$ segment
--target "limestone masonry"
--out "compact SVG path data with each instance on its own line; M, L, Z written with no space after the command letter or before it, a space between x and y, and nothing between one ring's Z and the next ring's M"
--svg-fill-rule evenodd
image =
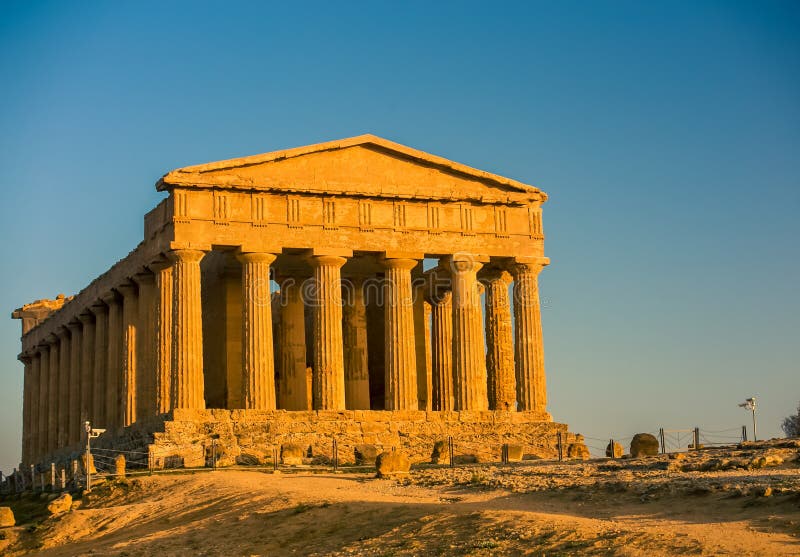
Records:
M246 464L270 460L274 446L297 443L311 454L325 454L335 437L344 453L364 444L404 448L414 459L428 458L435 443L449 436L476 453L498 452L500 443L519 443L532 455L553 456L556 433L569 434L547 414L538 274L550 262L544 255L541 205L548 198L540 189L368 135L343 140L179 169L166 174L155 186L168 196L144 217L144 240L129 254L73 297L33 301L12 313L23 322L21 360L24 364L23 466L74 457L84 442L84 420L108 431L97 440L100 446L143 449L155 455L160 465L203 465L212 434L224 458ZM422 261L427 258L439 263L424 271Z

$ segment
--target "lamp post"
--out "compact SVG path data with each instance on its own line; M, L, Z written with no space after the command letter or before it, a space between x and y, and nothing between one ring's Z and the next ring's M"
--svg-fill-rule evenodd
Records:
M757 441L756 411L756 400L755 396L750 398L746 399L744 403L740 403L739 406L748 410L752 412L753 424L753 440Z

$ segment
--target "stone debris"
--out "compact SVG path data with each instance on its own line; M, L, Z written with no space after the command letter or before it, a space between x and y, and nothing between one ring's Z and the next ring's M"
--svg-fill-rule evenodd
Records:
M584 443L573 443L568 446L567 457L570 459L587 460L591 458L590 452Z
M305 448L296 444L286 444L281 446L281 460L283 465L301 465L306 454Z
M374 445L366 444L359 444L354 449L354 457L356 465L374 465L378 455L378 450Z
M126 460L124 454L120 454L116 456L114 463L115 465L115 473L118 478L125 478L126 474Z
M376 458L376 469L378 477L390 477L398 475L404 475L409 473L411 464L409 458L404 452L395 450L382 453Z
M47 509L51 515L59 515L70 511L72 504L72 496L68 493L63 493L48 504Z
M16 524L15 517L10 507L0 507L0 528L8 527L12 527Z
M624 450L621 444L615 441L613 441L613 448L611 442L606 446L605 455L610 458L620 458L624 455Z
M630 449L630 457L637 458L644 456L654 456L659 454L659 443L656 437L648 433L637 433L632 439Z

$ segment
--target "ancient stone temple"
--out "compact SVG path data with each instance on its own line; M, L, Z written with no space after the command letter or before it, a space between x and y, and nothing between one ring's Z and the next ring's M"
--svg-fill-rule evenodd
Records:
M547 414L538 274L550 261L544 256L541 206L548 196L537 188L367 135L338 141L178 169L166 174L155 186L167 195L144 219L144 240L130 253L73 297L36 301L13 312L23 323L21 360L24 364L23 464L38 463L81 449L84 420L107 430L99 442L181 455L189 463L214 432L229 455L269 455L273 446L292 441L322 453L334 437L345 446L363 443L404 447L421 456L444 436L500 451L493 443L518 442L540 456L552 453L556 433L567 431Z

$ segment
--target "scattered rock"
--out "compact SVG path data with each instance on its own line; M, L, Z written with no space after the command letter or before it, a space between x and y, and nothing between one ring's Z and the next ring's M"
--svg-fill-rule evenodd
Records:
M86 461L87 457L86 453L81 453L80 459L81 471L85 476L87 468L87 463ZM96 474L97 472L94 464L94 460L93 455L89 455L88 469L90 474Z
M759 495L763 497L768 497L772 496L773 492L773 489L769 486L765 486L759 490Z
M633 438L631 442L630 453L633 458L638 458L644 456L657 456L659 449L659 442L654 435L647 433L637 433Z
M10 507L0 507L0 528L13 526L16 524L14 515Z
M126 474L126 460L124 454L119 454L115 459L114 464L115 462L115 473L118 478L125 478Z
M410 461L407 455L401 451L393 451L381 453L376 460L376 469L378 477L383 477L408 474L410 470Z
M47 508L48 512L52 515L59 515L69 511L71 508L72 502L72 498L69 493L63 493L55 499L48 504Z
M762 456L753 458L749 463L750 468L760 469L761 468L777 466L783 463L783 460L780 456L768 454Z
M354 449L354 457L357 465L374 465L378 454L377 448L373 445L369 444L359 444Z
M303 459L306 453L305 447L295 444L285 444L281 446L281 462L285 465L299 465L303 464Z
M613 458L620 458L624 455L624 450L621 444L615 441L612 448L611 441L607 446L605 451L606 457Z
M590 452L584 443L573 443L568 446L567 453L567 457L570 459L574 459L587 460L591 458Z
M259 465L262 463L260 458L254 454L248 453L242 453L236 457L236 464L241 465Z
M444 440L439 440L434 443L433 450L431 456L431 464L450 464L449 447L448 442Z
M516 444L507 444L507 457L509 462L519 462L523 460L523 446Z

